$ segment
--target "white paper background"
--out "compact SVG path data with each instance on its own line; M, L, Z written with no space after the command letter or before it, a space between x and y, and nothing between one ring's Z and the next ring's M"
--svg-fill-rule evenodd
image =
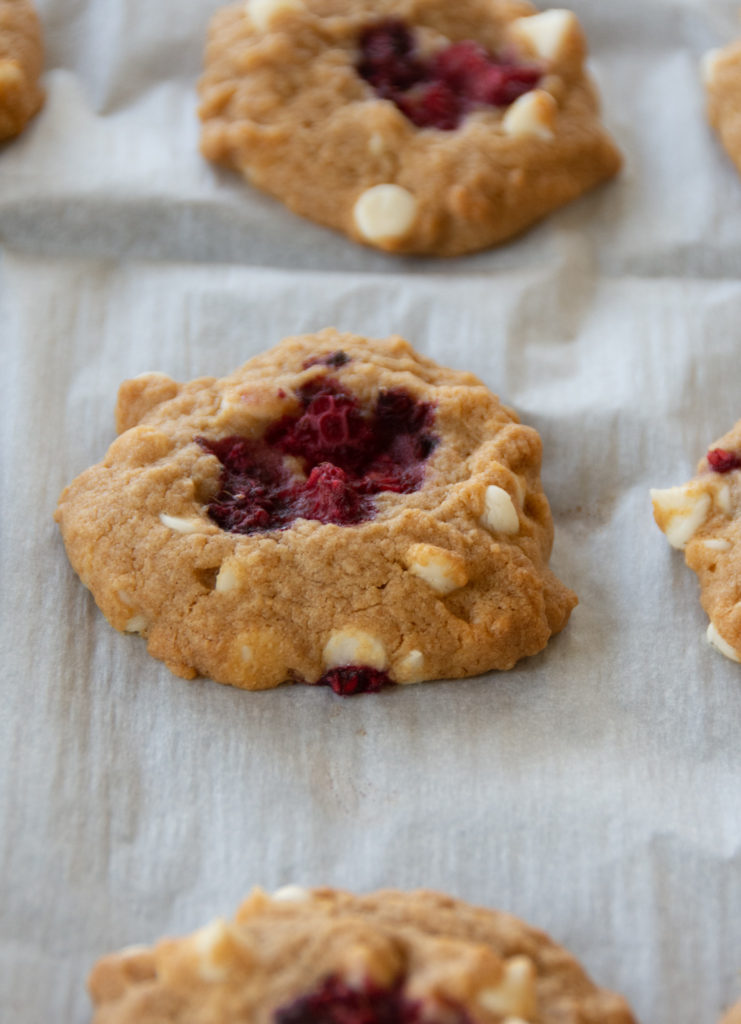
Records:
M600 982L626 993L644 1024L711 1024L741 989L741 670L705 646L696 581L652 524L646 488L683 481L709 442L737 420L741 321L741 184L704 122L696 68L701 52L738 34L735 3L722 0L582 0L574 5L586 25L609 123L627 156L624 174L509 247L452 262L405 261L364 250L291 214L199 159L193 95L205 26L217 0L45 0L47 107L24 137L0 150L0 299L2 484L0 744L0 1019L20 1023L90 1020L83 979L97 954L191 928L233 909L253 884L335 884L354 888L430 886L520 914L571 947ZM71 571L51 517L61 486L103 454L111 439L115 392L121 379L154 368L180 379L225 372L284 337L330 324L376 337L399 331L439 361L475 371L544 436L544 481L558 526L553 566L582 598L569 627L546 651L507 674L411 687L351 701L299 686L253 696L203 681L184 683L146 655L143 641L113 632Z

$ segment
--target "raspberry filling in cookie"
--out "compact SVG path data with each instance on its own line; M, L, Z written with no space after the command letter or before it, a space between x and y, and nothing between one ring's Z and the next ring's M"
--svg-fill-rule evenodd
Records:
M707 456L708 462L713 471L723 474L741 468L741 454L719 448L708 451Z
M423 481L426 461L440 440L431 431L434 416L432 404L418 402L405 390L381 391L372 409L364 409L356 398L331 379L322 378L306 386L299 394L301 413L281 418L259 439L232 436L215 441L200 436L195 439L204 451L217 457L222 465L219 492L208 506L209 515L224 530L244 534L287 528L299 518L340 525L353 525L371 519L375 513L374 496L381 492L408 493L418 490ZM298 481L294 471L286 464L285 455L299 459L307 476Z
M346 697L368 693L378 693L386 686L394 684L386 672L366 666L349 665L331 669L322 676L315 685L328 686L337 694Z
M479 44L470 40L453 43L430 57L422 57L417 50L412 32L404 22L398 19L387 19L365 29L360 37L361 58L357 66L358 73L371 84L380 97L391 100L416 127L455 130L465 115L478 106L506 107L535 87L542 76L542 70L532 65L524 65L494 57Z
M368 983L364 988L352 988L335 975L328 978L318 990L276 1011L274 1017L275 1024L420 1024L424 1021L433 1024L442 1019L422 1012L422 1004L404 999L398 982L388 990ZM460 1009L446 1002L444 1017L446 1024L467 1024L469 1017Z

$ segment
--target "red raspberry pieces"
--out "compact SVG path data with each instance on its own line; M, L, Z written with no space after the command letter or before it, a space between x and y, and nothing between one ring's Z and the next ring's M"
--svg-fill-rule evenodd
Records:
M371 84L381 98L390 100L418 127L452 130L458 127L465 114L479 105L508 106L520 96L534 88L542 76L541 68L498 59L491 55L478 43L468 40L454 43L425 60L416 52L413 35L402 20L390 18L364 29L360 37L361 58L357 66L358 73Z
M359 988L348 986L338 975L331 975L315 991L276 1011L273 1017L275 1024L424 1024L470 1024L470 1018L461 1008L447 1001L442 1013L432 1013L419 1002L405 999L401 992L401 982L396 982L391 988L385 988L369 983Z
M723 474L741 468L741 454L718 448L708 451L707 455L707 459L710 466L715 472Z
M367 666L357 666L351 665L332 669L325 673L318 681L316 685L329 686L337 694L345 697L368 693L377 693L384 687L393 684L387 673Z
M214 441L200 436L195 439L202 449L218 458L222 466L219 491L208 507L209 515L223 529L243 534L288 528L298 517L338 525L353 525L371 518L376 510L372 497L383 491L409 493L419 489L423 481L426 461L439 441L431 431L434 416L431 404L418 402L404 390L381 392L373 408L368 410L331 378L320 377L299 393L301 412L275 422L261 439L232 436ZM300 458L307 476L299 481L284 463L286 454Z

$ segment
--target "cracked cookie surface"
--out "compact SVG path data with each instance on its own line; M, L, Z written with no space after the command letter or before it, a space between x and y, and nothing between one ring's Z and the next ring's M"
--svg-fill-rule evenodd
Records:
M29 0L0 0L0 141L16 136L43 104L43 92L39 84L42 67L43 51L40 23L35 10Z
M446 1024L636 1024L624 999L595 985L573 957L544 934L508 914L479 908L431 891L402 892L387 890L360 897L331 889L306 889L290 885L270 896L255 889L232 921L217 920L188 937L161 941L151 948L138 947L103 958L94 968L88 985L96 1010L93 1024L151 1024L175 1021L193 1024Z
M62 493L56 514L71 563L116 629L145 634L150 652L186 679L200 674L246 689L268 689L285 681L319 683L345 695L380 689L384 684L463 676L512 667L520 658L538 652L564 626L577 599L547 568L554 528L540 481L541 441L472 374L447 369L418 354L400 337L374 342L328 329L317 334L291 338L221 380L203 379L180 385L161 374L147 374L122 384L117 407L118 436L102 463L84 472Z
M201 87L202 151L207 158L231 167L299 214L342 231L358 242L399 253L454 255L501 243L618 171L621 157L600 123L596 92L584 68L586 45L580 25L571 11L551 10L540 13L525 0L457 0L453 13L448 0L244 0L217 13L211 24Z
M702 75L706 91L708 119L719 136L724 147L741 175L741 39L725 47L711 51L705 56L702 66Z
M697 574L701 589L700 601L710 620L706 635L709 642L731 660L741 661L741 520L738 515L741 504L741 419L730 431L711 445L706 455L698 464L696 476L682 486L651 491L655 519L671 544L685 553L685 561Z

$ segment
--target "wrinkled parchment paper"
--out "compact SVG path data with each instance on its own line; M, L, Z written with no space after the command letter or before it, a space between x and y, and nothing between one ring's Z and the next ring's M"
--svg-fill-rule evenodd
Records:
M598 981L626 993L643 1024L712 1024L741 987L741 670L706 646L696 580L652 524L647 489L684 481L708 444L738 419L741 328L741 183L704 121L696 66L702 53L739 33L734 0L578 0L574 5L587 30L607 121L627 155L623 175L508 247L456 261L401 260L361 248L294 215L199 159L194 94L205 28L217 0L39 0L47 37L47 106L23 138L0 149L1 545L2 672L0 676L0 1019L17 1024L89 1021L84 981L92 961L106 950L187 930L232 911L253 884L431 887L519 914L573 949ZM506 674L410 687L344 702L326 691L297 687L250 695L205 681L183 682L147 656L143 640L114 633L68 566L52 516L59 490L102 455L113 437L112 410L120 380L154 368L179 379L226 372L283 337L329 324L377 337L397 332L441 362L476 372L543 435L545 483L558 529L552 565L582 600L567 630L543 653Z

